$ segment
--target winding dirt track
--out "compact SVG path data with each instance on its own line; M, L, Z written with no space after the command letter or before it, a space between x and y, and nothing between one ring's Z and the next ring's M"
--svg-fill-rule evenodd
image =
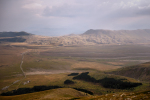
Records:
M22 67L24 56L28 51L27 51L25 52L24 52L20 55L22 55L21 65L20 63L20 68L24 76L24 78L20 79L22 80L17 80L13 82L13 83L8 86L6 86L0 90L6 90L11 86L19 82L20 81L19 86L18 84L17 89L20 85L23 79L27 77L26 76L24 72Z
M24 72L22 67L24 56L25 53L28 53L26 52L22 53L22 60L20 66L20 68L25 78L26 78L26 76Z

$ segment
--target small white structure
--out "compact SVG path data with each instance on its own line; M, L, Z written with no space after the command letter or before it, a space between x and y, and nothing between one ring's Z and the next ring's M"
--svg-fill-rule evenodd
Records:
M25 85L31 82L29 80L25 82L22 84Z

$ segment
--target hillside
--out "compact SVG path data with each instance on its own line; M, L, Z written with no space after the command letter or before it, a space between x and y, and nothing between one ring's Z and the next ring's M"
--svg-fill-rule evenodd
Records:
M33 35L32 34L25 32L21 31L23 32L0 32L0 42L24 42L27 40L23 37L25 36L25 37L29 36Z
M10 37L23 36L27 36L32 34L22 31L20 32L0 32L0 37Z
M150 42L150 29L146 29L132 30L101 30L103 29L95 30L91 29L80 35L69 35L54 37L43 36L33 35L30 34L25 32L1 32L0 35L0 41L3 42L25 42L29 44L44 45L65 46L80 45L92 45L109 44L119 44L117 45L126 44L139 44L144 43L149 44Z
M101 30L103 29L99 30L92 30L92 29L87 31L83 34L81 35L87 38L86 40L89 42L93 42L97 44L120 44L135 43L143 43L148 42L150 41L149 37L150 39L150 30L146 29L140 30Z
M91 29L80 35L70 35L55 37L48 37L43 39L43 38L36 40L38 39L34 39L31 41L30 42L28 41L26 42L33 44L40 44L55 45L60 46L77 45L91 45L108 44L133 44L146 43L150 43L150 29L136 30L101 30L95 30Z
M16 100L25 99L23 100L38 99L73 99L79 99L83 100L94 99L111 99L115 100L122 99L127 99L137 100L145 98L150 99L149 75L149 67L150 63L146 63L138 65L140 63L150 61L150 47L141 45L111 45L73 46L60 46L56 47L39 45L25 45L17 43L6 43L1 45L0 76L0 83L1 93L5 93L10 96L3 95L0 96L0 100L4 100L9 99ZM137 65L132 67L134 70L128 68L121 72L126 72L130 76L126 77L118 75L113 75L110 73L104 73L109 70L113 70L120 71L116 68L122 68L125 66L131 66L133 65ZM32 35L33 36L22 36L28 38L29 37L30 41L42 38L48 40L49 37L43 37ZM144 80L148 82L138 81L132 78L129 78L134 72L137 73L136 76L141 75L140 80ZM26 75L25 79L20 67L21 65ZM54 90L51 88L57 86ZM143 74L139 74L141 70ZM140 92L144 90L146 92ZM66 80L70 80L69 82ZM146 78L147 80L143 79ZM91 95L87 94L90 93Z
M111 74L119 75L133 78L143 81L150 81L150 62L146 62L148 63L145 63L138 65L126 67L121 68L115 71L109 72Z
M64 100L69 99L83 97L87 96L84 92L78 91L74 89L68 88L60 88L56 89L49 90L38 92L25 94L12 96L0 96L0 99L3 100L7 100L5 99L10 100L10 99L13 100L34 100L32 99L40 100L38 99L43 100L52 100L56 99L54 100L63 99L63 100L66 99Z
M115 93L111 93L104 95L96 95L92 96L88 94L88 95L85 93L69 88L60 88L62 89L57 89L44 91L40 92L33 93L20 95L10 96L0 96L0 99L3 100L21 100L19 99L24 100L35 100L33 99L38 100L149 100L150 96L150 91L134 92L125 92Z

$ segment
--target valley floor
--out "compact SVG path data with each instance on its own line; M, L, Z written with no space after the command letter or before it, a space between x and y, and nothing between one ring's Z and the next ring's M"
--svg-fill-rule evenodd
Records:
M18 100L22 97L25 100L30 99L28 98L35 99L77 99L102 99L100 98L107 99L118 99L127 100L134 99L132 100L145 99L149 100L150 96L150 88L149 81L144 80L144 78L140 79L133 78L125 76L117 75L109 73L113 71L118 71L118 68L127 68L127 66L140 66L141 63L150 62L150 46L134 45L117 45L97 46L67 47L59 46L61 47L45 46L41 46L21 44L4 44L0 46L0 51L1 49L0 56L1 54L0 63L0 87L1 89L13 83L16 83L7 88L1 91L1 93L19 89L22 88L31 88L35 86L59 86L64 88L43 91L26 94L11 96L0 96L0 100L7 99L11 99ZM83 80L75 80L72 78L76 76L68 76L69 74L74 73L80 74L85 72L89 72L88 75L96 80L99 80L105 78L113 78L117 80L125 79L129 82L138 83L142 83L142 85L131 89L126 89L106 88L102 86L102 84L92 82ZM22 53L28 51L30 52L25 53L22 65L22 68L26 77L25 79L20 67L20 63L22 58ZM64 84L64 80L70 80L74 82L74 84ZM91 95L84 92L86 90L91 92L95 95ZM147 78L150 79L150 74L145 74ZM74 88L77 88L84 91L75 90ZM28 85L23 83L29 81ZM150 65L149 63L148 67L149 69ZM146 92L140 92L144 90ZM21 81L16 82L20 79Z

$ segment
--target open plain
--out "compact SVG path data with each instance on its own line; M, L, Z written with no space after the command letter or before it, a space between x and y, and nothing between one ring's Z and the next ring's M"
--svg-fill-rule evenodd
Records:
M75 88L87 90L92 92L96 96L100 95L104 95L110 93L118 93L123 92L128 93L133 92L146 91L150 89L148 80L139 80L132 77L132 78L124 76L117 75L113 74L109 74L109 72L118 70L118 68L125 68L128 66L135 66L146 62L150 62L150 45L108 45L86 46L63 46L33 45L29 45L21 43L6 43L0 45L1 51L0 83L1 93L6 93L9 91L15 90L23 88L32 88L35 86L58 86L63 88L67 88L69 89L64 91L72 91L74 90L69 90L70 88L74 89ZM89 76L97 80L103 79L107 77L117 79L126 79L130 82L142 83L143 85L130 89L128 89L106 88L98 83L89 82L81 79L79 80L74 80L73 77L75 76L67 76L71 73L77 73L81 74L85 72L89 72ZM68 85L64 84L64 80L70 80L74 81L74 84L70 84ZM82 95L82 92L77 98L83 97L87 97L89 95ZM47 97L48 99L53 97L45 95L43 98ZM24 74L20 68L22 62L22 67ZM22 61L22 56L24 52L23 64ZM70 99L76 96L69 96ZM59 91L59 87L57 90L53 91ZM25 73L26 77L24 77ZM3 98L3 96L0 97ZM67 94L70 95L72 94ZM20 97L15 97L18 98Z

